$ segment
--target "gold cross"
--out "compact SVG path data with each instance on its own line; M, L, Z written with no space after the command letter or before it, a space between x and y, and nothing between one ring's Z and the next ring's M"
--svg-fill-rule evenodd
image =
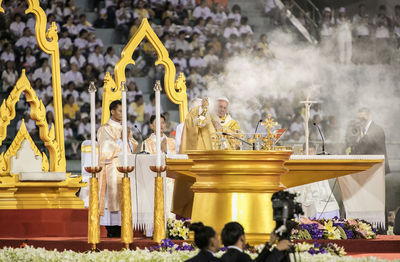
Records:
M271 118L271 114L268 114L266 119L260 124L264 125L269 134L271 133L271 129L275 126L279 125L277 124L279 123L275 122L273 118Z

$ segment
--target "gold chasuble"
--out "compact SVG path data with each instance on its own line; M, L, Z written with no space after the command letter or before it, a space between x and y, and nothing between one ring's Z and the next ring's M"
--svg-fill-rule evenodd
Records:
M156 154L156 137L153 132L148 139L146 139L144 143L145 143L145 149L151 154ZM161 139L162 142L164 140L162 139L167 139L167 152L165 152L163 153L170 154L174 154L176 153L175 148L175 140L164 135Z
M240 127L237 121L232 118L228 113L224 117L220 118L219 117L219 122L222 128L222 130L217 129L217 132L224 132L232 134L236 134L241 133ZM232 138L233 137L228 137L226 146L228 150L235 150L239 149L240 145L240 141Z
M99 175L99 187L100 201L99 205L100 211L100 216L104 216L105 206L109 212L113 212L120 211L121 197L121 191L122 175L117 170L117 166L119 166L118 156L122 151L122 125L119 123L110 119L108 122L100 127L97 133L97 137L99 146L99 166L102 166L103 168ZM128 139L129 147L127 152L134 152L137 146L137 142L133 138L130 132ZM107 193L107 207L105 204L105 199Z
M184 124L180 148L180 153L184 155L187 150L212 150L212 139L215 135L215 129L212 123L211 118L209 114L203 114L204 112L201 106L199 106L192 109L187 115Z
M211 118L206 109L204 111L201 106L193 108L187 115L184 124L181 142L180 151L181 154L185 154L189 150L212 150L212 137L215 136L215 129L212 123ZM190 218L192 213L192 208L194 196L191 186L193 185L193 181L189 181L178 177L175 181L174 188L172 208L172 212L184 218Z

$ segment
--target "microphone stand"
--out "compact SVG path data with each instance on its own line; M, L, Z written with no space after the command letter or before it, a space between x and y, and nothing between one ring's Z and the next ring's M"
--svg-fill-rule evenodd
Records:
M325 140L321 130L319 126L319 125L314 122L313 125L316 126L319 132L320 136L322 140L322 152L320 153L317 154L319 155L329 155L329 153L325 151Z
M248 145L252 146L253 150L255 150L255 143L250 143L242 139L237 137L225 132L222 132L223 135L229 136L242 142L243 143L247 144Z
M143 145L143 150L137 154L149 154L149 152L146 152L145 149L145 144L144 142L142 133L137 126L138 125L134 125L135 129L139 132L142 145Z

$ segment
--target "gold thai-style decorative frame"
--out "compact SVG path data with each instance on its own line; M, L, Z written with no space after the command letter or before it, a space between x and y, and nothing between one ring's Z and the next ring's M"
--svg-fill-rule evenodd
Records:
M125 72L126 66L129 64L135 65L135 62L132 57L135 50L143 40L146 37L155 50L158 58L155 63L155 65L162 65L165 67L164 88L169 99L174 103L179 105L180 121L183 122L187 113L187 95L184 75L181 73L175 83L176 70L174 64L170 58L167 50L149 24L147 19L143 19L139 28L122 51L120 59L114 67L115 82L109 73L106 74L104 81L104 87L101 124L103 124L107 122L110 116L109 108L109 104L113 101L121 98L121 92L120 87L122 81L126 81Z
M51 56L52 81L53 93L53 101L55 125L49 130L46 118L46 113L44 104L38 99L25 74L24 70L8 98L2 104L0 110L0 144L6 138L7 132L7 127L12 119L15 117L15 105L18 101L22 92L26 95L27 100L31 107L31 117L36 123L39 128L40 137L49 151L50 157L50 171L59 172L66 172L66 165L64 141L63 113L61 92L60 63L59 48L57 31L57 27L54 21L46 32L47 21L47 17L38 0L28 0L28 8L25 13L32 13L36 16L35 33L38 45L43 51ZM0 175L7 171L7 166L0 166L1 171ZM0 12L4 13L4 9L0 8ZM1 7L2 0L0 0Z

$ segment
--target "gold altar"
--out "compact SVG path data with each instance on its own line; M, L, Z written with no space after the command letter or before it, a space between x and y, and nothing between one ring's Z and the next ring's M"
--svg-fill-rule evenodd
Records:
M273 220L271 197L273 193L286 188L351 174L367 170L377 163L381 163L382 159L373 160L327 159L311 159L289 160L292 151L188 151L188 159L166 159L168 170L167 175L178 180L193 181L194 200L191 221L201 221L205 224L213 227L217 232L221 232L224 224L230 221L237 221L245 227L247 243L254 244L264 243L269 237L269 233L274 229L275 224Z

